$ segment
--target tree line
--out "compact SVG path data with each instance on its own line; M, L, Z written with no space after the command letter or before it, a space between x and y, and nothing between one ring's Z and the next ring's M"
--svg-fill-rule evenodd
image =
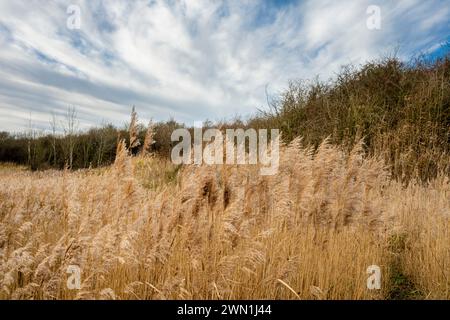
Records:
M22 133L16 133L0 132L0 162L10 162L29 166L31 170L60 169L66 168L73 169L100 167L110 165L115 160L117 144L120 140L125 139L127 145L132 153L147 152L162 156L169 156L172 144L170 137L173 130L185 126L172 119L155 123L151 122L148 126L138 123L137 114L133 106L130 123L122 128L118 128L111 124L107 124L100 127L95 127L85 131L78 130L78 121L75 107L69 107L62 123L57 122L55 115L51 116L50 124L51 132L41 132L31 128Z

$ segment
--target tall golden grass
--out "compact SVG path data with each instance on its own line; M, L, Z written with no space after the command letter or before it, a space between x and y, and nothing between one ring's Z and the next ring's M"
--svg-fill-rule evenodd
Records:
M281 148L279 173L272 176L260 176L258 167L250 165L196 166L177 167L164 160L149 156L130 157L124 143L120 143L115 164L109 168L75 171L30 172L9 166L0 169L0 299L331 299L450 298L450 186L448 178L442 175L427 184L412 181L406 186L391 179L383 161L375 157L364 157L360 143L349 153L325 140L317 150L302 145L299 138ZM68 265L78 265L81 270L81 290L71 290L66 286ZM371 265L381 266L381 290L369 290L366 285L368 276L366 269Z

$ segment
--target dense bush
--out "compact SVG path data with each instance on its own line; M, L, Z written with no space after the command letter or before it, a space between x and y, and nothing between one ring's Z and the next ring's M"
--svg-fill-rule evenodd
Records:
M369 63L358 69L351 67L345 67L333 82L314 82L300 81L292 82L289 87L278 100L274 101L269 112L263 112L250 121L250 127L271 127L280 128L286 141L290 141L298 136L302 136L306 142L317 146L324 138L329 137L333 143L351 146L363 136L368 153L383 155L392 168L392 173L397 177L408 180L414 173L418 173L421 178L426 179L435 175L439 169L448 169L450 146L450 61L448 57L432 62L417 60L408 64L393 58L389 58Z

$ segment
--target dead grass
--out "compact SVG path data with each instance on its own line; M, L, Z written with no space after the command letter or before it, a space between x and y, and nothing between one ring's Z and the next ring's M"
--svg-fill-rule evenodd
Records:
M406 187L391 179L383 162L379 159L363 157L361 145L357 145L350 154L324 141L316 151L301 145L297 138L288 146L282 146L279 173L273 176L260 176L257 166L187 166L179 168L152 156L131 158L121 143L115 164L109 168L99 170L30 172L8 167L0 169L0 299L381 299L389 297L398 268L426 298L449 299L450 188L448 178L439 177L428 185L412 182ZM368 290L366 268L374 263L382 269L382 290ZM81 290L69 290L66 285L68 265L78 265L81 269ZM392 239L402 234L401 246L392 246Z

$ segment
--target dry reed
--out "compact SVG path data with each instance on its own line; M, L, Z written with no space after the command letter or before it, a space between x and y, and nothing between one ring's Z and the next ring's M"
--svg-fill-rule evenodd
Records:
M6 167L0 169L0 299L381 299L390 297L393 283L400 272L424 298L449 298L450 189L448 178L439 177L426 186L412 181L407 188L391 179L381 159L364 157L360 143L349 154L325 140L317 150L302 146L299 138L281 149L279 174L272 176L259 176L259 167L250 165L220 166L186 166L181 168L153 157L131 157L123 143L119 144L116 162L110 168L75 171L32 172ZM366 268L374 263L382 269L382 290L368 290ZM81 270L81 290L71 290L66 286L68 265L78 265ZM401 239L401 245L393 245L393 239Z

